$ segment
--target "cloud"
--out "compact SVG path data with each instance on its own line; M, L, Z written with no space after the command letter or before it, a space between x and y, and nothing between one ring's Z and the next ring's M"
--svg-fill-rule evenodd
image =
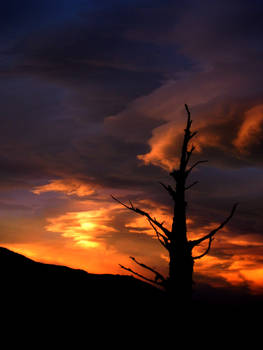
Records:
M160 127L153 131L153 135L149 141L149 144L151 148L150 152L143 155L136 156L146 164L144 165L154 164L152 165L160 166L169 172L179 164L179 151L181 147L180 141L182 141L181 132L173 126L169 125L168 128L166 124L164 127Z
M262 103L262 87L258 73L261 69L262 51L259 44L262 34L260 16L263 7L258 2L253 6L247 2L223 6L218 3L205 1L200 7L191 2L189 7L180 9L180 14L174 21L174 27L165 41L163 36L159 35L156 41L163 44L168 42L177 45L177 49L191 61L191 69L181 71L179 75L170 70L170 77L163 84L148 95L138 98L124 110L106 120L107 125L112 124L117 130L121 130L125 137L131 138L124 126L129 117L134 121L148 119L152 134L148 141L151 150L144 154L139 154L139 159L144 160L146 164L154 164L170 170L176 162L178 145L185 122L183 111L183 105L187 102L192 110L195 128L200 130L196 143L202 156L209 155L217 165L237 166L260 165L262 161L261 153L262 145L260 141L251 148L247 157L234 147L245 126L241 126L248 117L249 110L255 108ZM151 40L151 27L143 36L144 41ZM163 25L161 33L167 33L168 25ZM159 121L161 125L154 127L152 120Z
M236 138L233 143L238 149L241 153L250 153L248 150L254 146L261 146L263 142L262 140L263 118L263 105L259 105L252 108L245 113L245 117L243 122L241 125Z
M58 180L51 180L48 184L35 187L32 191L34 193L39 195L39 194L47 192L61 192L66 194L67 195L75 195L79 197L83 197L88 196L95 193L94 186L84 183L76 179L62 179Z
M210 255L199 261L197 261L197 268L200 273L206 275L216 275L232 285L241 286L239 285L246 284L249 288L249 289L255 293L262 293L262 281L260 277L262 270L262 254L263 244L261 235L253 236L254 235L241 236L237 236L233 239L229 238L231 234L227 229L226 233L221 233L215 241L211 250Z
M111 217L108 214L110 209L99 209L97 210L93 210L77 212L68 212L65 214L58 217L50 218L47 219L48 223L45 230L52 232L57 232L61 234L64 238L70 238L78 245L85 248L96 247L100 245L100 240L96 237L101 236L105 233L108 234L116 230L110 225L111 221Z
M192 110L193 129L198 131L197 136L191 141L196 148L194 157L201 159L208 159L212 165L228 167L262 166L262 146L263 144L261 136L262 114L262 108L257 99L247 101L247 103L238 103L239 101L235 99L223 99L212 101L205 106L193 106ZM178 122L169 122L153 130L152 136L149 140L150 152L137 156L147 164L151 163L155 165L160 166L167 170L174 168L178 162L179 153L182 145L184 124L182 122L181 118L177 117Z

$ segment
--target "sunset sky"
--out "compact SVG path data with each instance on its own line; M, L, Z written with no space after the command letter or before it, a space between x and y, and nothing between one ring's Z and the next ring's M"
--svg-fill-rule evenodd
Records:
M168 225L171 221L171 200L158 182L172 183L169 173L177 163L186 119L184 104L188 104L192 114L193 129L198 130L195 159L206 159L210 161L192 172L192 180L200 182L189 191L188 229L190 237L199 237L215 227L227 217L234 202L239 202L239 207L230 223L216 235L210 254L195 264L195 280L218 286L247 288L253 292L263 292L263 80L263 4L261 0L205 0L201 1L149 0L15 0L0 3L0 119L0 245L21 253L38 261L60 264L83 269L93 273L126 273L118 264L135 268L128 256L132 256L164 273L167 271L167 253L160 245L147 221L124 208L111 198L111 194L126 202L131 201Z

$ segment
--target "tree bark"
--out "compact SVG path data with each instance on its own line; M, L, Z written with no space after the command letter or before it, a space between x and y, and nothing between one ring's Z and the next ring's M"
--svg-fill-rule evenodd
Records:
M193 268L193 264L194 264L191 252L186 244L181 246L177 243L177 248L171 249L170 254L169 273L167 289L168 293L173 300L175 297L175 302L190 302L192 295L192 286Z

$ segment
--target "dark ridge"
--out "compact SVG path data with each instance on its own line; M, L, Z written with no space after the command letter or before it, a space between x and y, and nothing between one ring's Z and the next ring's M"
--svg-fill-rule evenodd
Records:
M182 335L185 328L198 332L199 327L212 331L218 326L227 330L246 326L246 332L253 322L257 323L262 314L262 297L240 296L210 287L203 286L198 292L191 305L185 307L177 300L173 306L163 292L148 284L131 276L104 274L91 274L82 270L74 269L64 266L47 264L36 262L21 255L0 247L0 280L1 316L10 326L12 330L15 324L20 328L24 323L28 327L37 327L41 324L52 328L52 332L60 327L80 329L97 326L106 329L123 330L127 332L141 332L153 336L156 329L171 336L175 332Z
M131 276L104 274L92 274L82 270L74 269L64 266L55 265L36 262L20 254L15 253L5 248L0 248L0 267L1 297L6 301L4 306L16 309L25 309L35 312L35 307L45 312L49 309L53 313L62 311L66 308L72 312L80 311L82 313L88 311L90 316L92 314L115 312L132 312L139 309L144 313L151 307L153 300L159 300L162 296L162 292L154 287Z

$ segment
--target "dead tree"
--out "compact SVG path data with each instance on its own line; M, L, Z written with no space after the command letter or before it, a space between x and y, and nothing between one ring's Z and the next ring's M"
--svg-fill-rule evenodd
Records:
M197 133L197 131L193 132L191 130L192 121L190 112L186 104L187 120L181 152L179 167L173 170L170 174L174 182L173 186L161 183L162 187L166 190L171 197L173 202L173 219L171 228L168 228L147 212L137 207L130 201L128 205L122 202L118 199L112 196L112 198L128 209L146 218L153 229L157 238L162 246L168 251L169 257L169 272L168 277L165 277L157 271L131 257L134 262L143 268L151 272L156 277L152 278L146 277L131 269L121 265L122 268L143 279L156 285L164 287L168 294L177 300L190 300L192 295L193 275L193 269L195 260L200 259L209 253L212 241L216 233L226 225L232 217L237 207L237 203L233 205L232 209L229 215L221 224L214 228L211 232L196 240L189 240L187 236L186 210L187 206L186 197L186 192L199 182L197 181L187 185L187 180L193 169L202 163L207 162L206 160L200 160L190 165L189 162L195 148L190 142ZM193 249L205 241L207 242L207 247L202 254L193 257Z

